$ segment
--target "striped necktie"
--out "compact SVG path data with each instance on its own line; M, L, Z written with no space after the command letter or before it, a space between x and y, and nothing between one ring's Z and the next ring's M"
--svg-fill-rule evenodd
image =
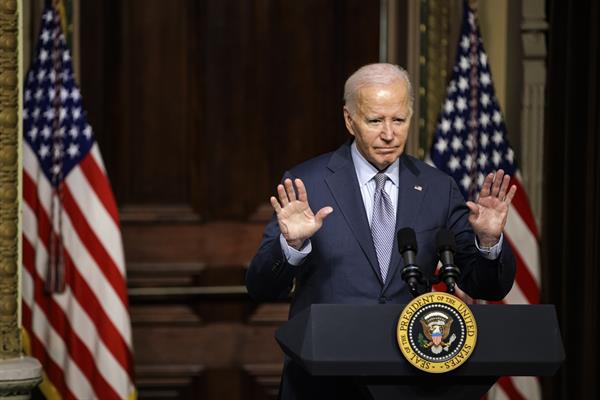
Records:
M394 211L392 202L388 194L384 189L385 184L388 178L384 173L380 172L374 178L376 183L376 187L374 197L373 211L371 223L371 231L374 244L380 268L382 280L385 282L389 267L393 245L393 240L395 225Z

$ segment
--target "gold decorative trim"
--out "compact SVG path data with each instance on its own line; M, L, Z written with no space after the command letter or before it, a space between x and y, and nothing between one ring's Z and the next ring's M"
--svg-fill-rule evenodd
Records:
M448 64L450 27L449 22L449 3L445 0L422 0L421 8L422 10L420 32L425 46L421 46L421 53L419 58L422 75L421 74L420 92L423 108L420 115L419 126L420 134L418 156L423 159L431 147L431 141L437 125L437 121L446 92L446 86L448 82Z
M17 0L0 0L0 341L0 359L14 358L21 355L21 341L18 321L19 281L18 277L19 251L19 176L20 172L19 161L19 75L19 17Z

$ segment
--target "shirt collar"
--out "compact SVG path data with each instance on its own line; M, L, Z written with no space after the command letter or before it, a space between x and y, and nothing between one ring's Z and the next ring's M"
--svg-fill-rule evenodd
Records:
M359 183L361 187L372 179L379 171L365 159L358 149L356 144L356 140L354 140L351 146L351 154ZM398 186L399 178L399 159L396 159L385 171L385 173L395 186Z

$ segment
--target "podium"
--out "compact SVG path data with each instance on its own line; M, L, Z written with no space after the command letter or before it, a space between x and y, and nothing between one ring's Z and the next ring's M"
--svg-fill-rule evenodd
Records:
M366 399L478 399L485 394L500 376L552 376L557 370L565 357L554 305L470 305L477 324L477 341L475 349L470 358L458 368L444 374L429 374L414 368L402 355L396 339L397 323L404 304L371 305L314 304L291 319L276 332L276 340L286 354L312 376L331 377L349 377L362 389Z

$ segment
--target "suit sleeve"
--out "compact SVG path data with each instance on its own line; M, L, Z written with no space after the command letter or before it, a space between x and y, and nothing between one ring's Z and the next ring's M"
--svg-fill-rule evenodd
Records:
M512 288L516 272L515 261L510 247L505 238L499 257L494 260L489 260L482 256L475 246L475 235L468 220L469 210L459 189L454 181L450 178L451 183L450 188L450 198L448 220L448 228L452 230L456 238L457 251L455 257L455 262L461 270L461 276L458 283L460 288L470 296L474 298L492 301L502 300Z
M298 268L291 265L287 262L279 240L281 234L277 220L276 215L274 214L265 228L262 241L256 254L250 264L246 276L246 285L248 292L252 298L258 301L272 301L284 299L288 296L292 288L295 274ZM283 177L282 181L288 178L292 178L288 172Z

